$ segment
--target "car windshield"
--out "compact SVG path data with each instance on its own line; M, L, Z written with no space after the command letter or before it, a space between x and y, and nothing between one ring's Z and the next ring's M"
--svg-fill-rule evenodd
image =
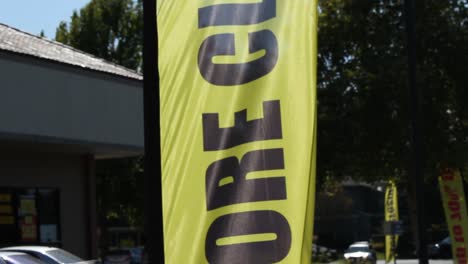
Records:
M43 264L45 263L40 260L35 258L27 255L14 255L9 257L9 263L18 264Z
M360 252L369 252L369 248L364 246L352 246L354 247L349 247L348 250L349 253Z
M447 237L440 242L442 244L450 244L450 237Z
M47 251L47 254L58 261L64 263L70 263L79 262L83 261L83 260L76 256L70 253L63 250L58 249L54 249L54 250Z

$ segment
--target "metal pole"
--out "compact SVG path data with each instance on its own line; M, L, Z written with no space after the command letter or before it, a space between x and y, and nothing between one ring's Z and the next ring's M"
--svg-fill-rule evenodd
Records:
M417 84L417 78L416 74L417 64L416 49L415 8L415 4L414 0L405 0L405 9L408 57L408 83L410 91L410 106L412 130L411 131L412 157L410 179L412 183L416 200L417 228L416 232L417 234L417 253L420 264L428 264L427 251L426 246L427 242L425 233L426 231L426 225L424 219L424 211L423 183L423 155L422 122L422 102L421 89Z
M156 12L156 0L143 0L144 28L143 52L144 94L144 125L145 153L144 164L145 174L144 195L145 211L144 218L146 242L146 251L148 258L148 263L154 264L164 263L163 215L162 210L161 162L160 153L160 129L159 122L160 118L159 99L159 75L157 66L158 56L158 42Z

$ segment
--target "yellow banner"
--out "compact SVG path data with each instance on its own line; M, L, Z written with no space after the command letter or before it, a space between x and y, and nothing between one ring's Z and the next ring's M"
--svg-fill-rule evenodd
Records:
M439 179L439 183L447 224L449 229L454 263L467 264L468 232L468 221L466 207L465 197L461 175L459 170L449 169L445 169Z
M396 185L393 181L390 181L386 188L385 197L385 222L391 222L395 223L399 220L398 203L398 197ZM395 235L385 235L385 257L386 263L392 262L395 257L395 251L397 247L398 241L398 235L394 234Z
M164 230L166 263L292 263L309 263L311 258L315 178L316 114L317 0L279 1L275 0L249 1L195 0L191 1L161 0L158 4L159 68L160 78L161 140Z

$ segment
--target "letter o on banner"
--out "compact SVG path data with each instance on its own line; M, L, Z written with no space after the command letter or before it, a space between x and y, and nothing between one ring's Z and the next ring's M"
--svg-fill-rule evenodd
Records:
M288 222L284 216L277 212L273 211L252 211L248 212L235 213L224 215L216 219L211 225L208 231L205 247L208 262L214 264L228 264L233 263L252 264L273 263L278 262L287 256L290 250L291 244L291 231ZM217 241L224 238L254 235L260 235L262 234L275 234L277 239L237 243L222 245L218 245Z

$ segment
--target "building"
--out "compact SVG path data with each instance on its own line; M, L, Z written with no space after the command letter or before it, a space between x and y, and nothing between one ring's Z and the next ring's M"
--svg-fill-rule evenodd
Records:
M0 23L0 246L27 244L57 245L84 258L96 257L95 177L94 165L95 159L140 155L143 151L143 92L142 77L134 72L64 45L23 32Z

